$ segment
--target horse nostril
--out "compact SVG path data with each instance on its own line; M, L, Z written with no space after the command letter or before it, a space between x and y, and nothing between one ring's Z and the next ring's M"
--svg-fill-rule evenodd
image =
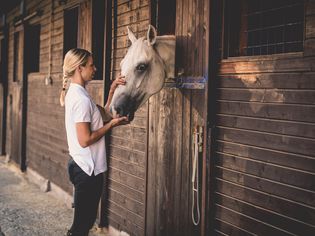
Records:
M125 116L126 114L125 113L125 109L121 106L120 106L116 108L116 111L119 116Z
M134 113L132 112L133 113L129 113L127 116L129 121L132 121L134 118Z
M120 115L121 115L121 110L123 110L119 107L116 108L116 113Z

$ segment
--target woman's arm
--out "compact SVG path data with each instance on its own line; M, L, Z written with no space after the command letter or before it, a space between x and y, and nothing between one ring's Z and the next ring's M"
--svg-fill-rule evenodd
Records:
M109 112L109 107L110 105L115 91L119 84L120 85L125 85L126 83L125 79L124 81L124 75L123 77L120 73L113 82L112 82L108 96L107 102L106 102L105 106L105 110Z
M89 146L93 144L99 140L107 132L113 127L129 123L127 117L118 117L120 118L115 118L113 119L102 127L94 131L91 131L90 126L90 122L80 122L76 123L76 127L77 135L80 146L84 148Z

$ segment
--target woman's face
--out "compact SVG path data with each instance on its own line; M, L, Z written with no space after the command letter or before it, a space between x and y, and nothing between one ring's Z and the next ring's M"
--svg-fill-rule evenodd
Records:
M95 74L96 70L96 68L93 62L93 59L91 55L88 59L88 60L85 66L81 66L81 73L82 79L86 82L91 81L93 78Z

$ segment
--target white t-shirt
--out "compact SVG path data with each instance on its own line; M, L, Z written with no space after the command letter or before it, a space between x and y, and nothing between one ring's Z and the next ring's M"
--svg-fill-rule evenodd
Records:
M82 147L79 143L76 130L76 123L81 122L90 122L91 131L95 131L103 126L103 121L100 113L96 105L91 98L85 88L78 84L71 83L66 95L65 100L65 121L68 145L70 155L73 159L80 167L84 172L91 176L94 170L94 176L107 170L106 156L105 141L105 137L100 138L97 142L85 148Z

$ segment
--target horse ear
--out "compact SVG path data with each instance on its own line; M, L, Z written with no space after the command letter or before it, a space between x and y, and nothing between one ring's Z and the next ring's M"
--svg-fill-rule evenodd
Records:
M156 41L157 36L157 32L155 28L151 25L150 24L147 32L147 41L148 41L150 45L154 45Z
M137 40L136 36L134 34L128 26L127 25L128 36L129 40L133 43Z

